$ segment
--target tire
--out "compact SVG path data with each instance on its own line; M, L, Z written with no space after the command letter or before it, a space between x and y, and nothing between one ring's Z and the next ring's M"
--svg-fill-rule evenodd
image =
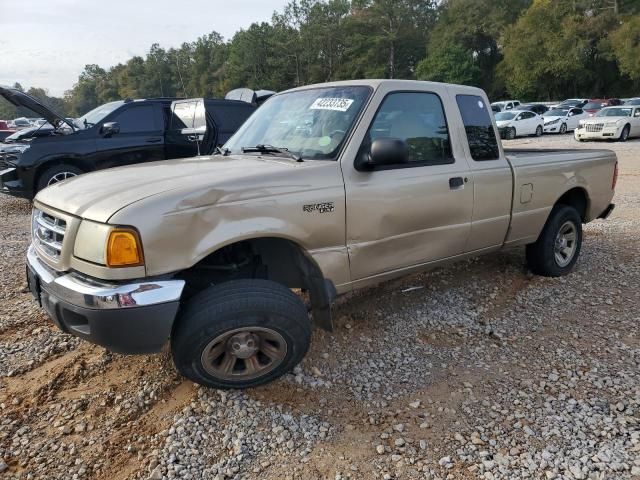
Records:
M559 131L560 134L566 134L567 132L567 125L564 123L563 123L560 128Z
M567 275L573 268L579 256L582 242L582 221L578 212L574 207L566 205L555 205L539 237L535 243L526 246L526 257L529 268L534 274L550 277L557 277ZM570 236L573 232L573 241L569 241Z
M83 174L84 172L80 169L74 166L67 164L59 164L46 169L38 178L36 188L36 193L43 189L60 181Z
M620 142L625 142L628 140L630 131L630 127L629 125L625 125L618 140Z
M536 129L535 137L539 137L543 135L543 127L540 125L538 125Z
M514 127L511 127L507 129L506 134L506 139L508 140L512 140L516 138L516 131Z
M291 290L276 282L254 279L233 280L210 287L196 295L187 302L174 327L171 338L171 348L175 366L181 374L200 385L222 389L255 387L272 381L293 369L303 358L309 348L312 328L305 305Z

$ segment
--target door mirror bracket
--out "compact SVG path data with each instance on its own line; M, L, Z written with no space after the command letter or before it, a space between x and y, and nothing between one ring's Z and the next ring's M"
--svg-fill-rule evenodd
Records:
M372 170L378 167L393 165L399 165L409 163L409 156L408 147L405 141L395 138L381 138L373 141L369 153L361 156L362 160L356 164L356 169L361 170Z

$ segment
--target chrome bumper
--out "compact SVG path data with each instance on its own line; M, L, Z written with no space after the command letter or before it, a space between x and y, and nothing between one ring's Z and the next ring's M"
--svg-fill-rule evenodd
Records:
M111 309L147 306L176 301L180 299L185 284L184 280L152 280L129 283L130 284L99 282L80 275L76 273L68 273L60 274L52 270L39 259L33 246L31 244L27 253L27 262L30 268L38 275L42 288L52 295L68 303L81 307L95 309Z
M130 354L158 352L170 336L174 322L180 306L180 298L185 282L181 280L161 280L151 279L128 283L107 283L88 278L76 273L59 273L46 266L38 257L32 244L27 252L27 283L34 297L61 330L116 352Z

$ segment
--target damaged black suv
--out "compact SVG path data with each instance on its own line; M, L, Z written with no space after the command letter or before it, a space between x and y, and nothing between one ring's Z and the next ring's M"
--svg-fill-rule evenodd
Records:
M105 103L77 119L68 119L50 109L34 98L16 89L0 86L0 95L16 106L28 108L47 120L48 124L42 127L47 132L34 128L11 144L0 143L0 192L30 199L40 190L52 184L80 174L102 169L145 162L210 154L234 133L268 95L244 95L242 100L193 98L189 99L159 98L135 100L130 99Z

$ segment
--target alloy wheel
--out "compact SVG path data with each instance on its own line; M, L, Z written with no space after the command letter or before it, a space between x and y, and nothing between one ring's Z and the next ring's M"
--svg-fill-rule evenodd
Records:
M562 268L570 264L575 254L577 246L577 230L575 225L572 221L567 221L560 227L554 243L554 254L557 265Z
M64 171L58 173L51 177L47 183L47 186L50 186L54 184L73 177L77 176L77 174L73 172L68 171Z

